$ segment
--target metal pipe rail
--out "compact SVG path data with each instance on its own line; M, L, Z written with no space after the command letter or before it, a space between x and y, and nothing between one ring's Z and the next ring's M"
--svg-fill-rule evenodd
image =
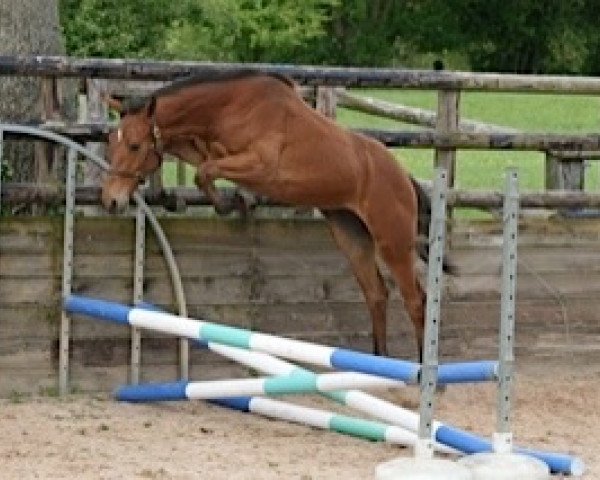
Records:
M65 247L63 281L63 299L71 294L71 282L73 261L73 231L75 196L75 161L78 154L91 161L103 170L107 170L110 166L101 158L70 139L52 132L33 127L21 125L4 124L0 123L0 159L1 161L2 139L9 135L24 135L60 144L68 148L67 184L63 193L66 197L65 220ZM149 207L143 199L139 192L135 192L133 198L148 219L156 235L158 243L164 255L171 278L174 294L178 309L181 315L187 315L187 305L178 266L168 241L158 221ZM68 345L70 333L70 322L63 312L60 334L59 385L59 391L62 395L67 393L68 372ZM182 366L182 370L187 370L187 366Z

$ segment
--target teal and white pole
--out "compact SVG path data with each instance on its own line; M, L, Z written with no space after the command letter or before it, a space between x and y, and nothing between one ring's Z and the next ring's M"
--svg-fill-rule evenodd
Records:
M255 332L247 330L135 307L130 307L116 303L73 295L65 301L65 311L72 313L79 313L103 320L152 330L168 334L200 341L213 342L245 349L264 352L298 362L311 364L334 369L364 373L402 381L408 383L416 383L421 368L419 364L394 358L382 357L341 348L332 347ZM439 366L438 383L457 383L490 381L496 379L497 361L478 361L449 363Z
M182 382L122 386L116 390L115 395L118 400L129 401L145 401L194 400L208 400L241 396L265 395L270 396L276 395L329 392L350 388L382 389L403 387L405 383L389 379L359 373L349 372L315 374L307 371L297 371L292 374L261 378L232 379L191 382L186 381Z

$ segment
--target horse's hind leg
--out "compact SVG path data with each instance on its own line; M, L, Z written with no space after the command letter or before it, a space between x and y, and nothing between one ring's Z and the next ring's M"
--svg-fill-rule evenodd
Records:
M372 237L363 222L352 212L345 210L324 210L323 213L327 220L335 242L347 258L362 290L371 316L373 333L373 350L375 354L387 355L386 330L386 314L388 294L384 281L377 266L375 246Z
M413 221L400 213L382 205L382 211L368 223L379 253L389 268L399 288L403 298L405 308L410 317L414 327L420 363L422 359L422 351L424 332L425 308L425 293L418 278L416 267L417 256L415 251L416 231L411 232L410 226Z

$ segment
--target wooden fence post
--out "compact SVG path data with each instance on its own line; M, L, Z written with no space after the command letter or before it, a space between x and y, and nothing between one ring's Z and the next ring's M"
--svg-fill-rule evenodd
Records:
M316 110L322 113L326 116L332 119L336 120L337 97L334 88L328 87L318 87L316 93Z
M61 103L57 80L54 76L41 79L39 105L41 122L47 122L55 120L60 120ZM34 152L34 166L35 183L41 185L51 183L51 174L55 166L55 157L57 154L56 146L50 143L41 141L35 143ZM44 207L38 206L34 209L36 214L41 214Z
M460 91L456 90L438 90L438 97L436 131L443 134L454 133L458 131L459 127L459 113ZM456 161L456 148L436 148L434 156L434 168L443 167L447 173L447 185L448 189L454 188L455 183ZM446 248L451 249L451 227L449 224L446 242ZM449 207L446 210L447 219L451 219L453 215L453 208Z
M436 131L442 134L454 133L458 131L459 119L459 110L460 92L455 90L439 90L438 96ZM456 154L456 149L450 148L439 148L435 150L435 167L442 167L446 169L448 176L448 187L452 188L455 182Z
M84 123L99 124L105 124L108 120L108 105L103 101L102 96L107 90L107 81L98 79L85 79L85 86L86 95L80 97L81 105L79 120ZM91 162L83 162L82 167L83 177L82 182L83 186L97 186L101 185L104 173L100 168ZM106 152L106 147L104 143L96 142L86 142L85 147L103 159ZM85 211L91 214L97 214L101 211L101 207L86 207Z
M545 186L547 190L576 190L583 191L585 174L584 164L584 160L580 159L571 159L567 160L561 157L559 152L546 152L545 167Z

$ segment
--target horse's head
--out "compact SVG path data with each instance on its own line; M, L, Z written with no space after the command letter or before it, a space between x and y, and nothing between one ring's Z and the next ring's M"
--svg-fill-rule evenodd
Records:
M143 183L147 176L160 166L162 158L162 148L159 131L155 121L156 98L153 98L141 107L133 109L124 109L120 103L111 100L110 104L122 113L122 117L118 130L111 132L109 136L108 149L108 155L110 163L110 169L102 187L102 202L105 208L111 212L122 211L128 204L130 197L139 184Z

